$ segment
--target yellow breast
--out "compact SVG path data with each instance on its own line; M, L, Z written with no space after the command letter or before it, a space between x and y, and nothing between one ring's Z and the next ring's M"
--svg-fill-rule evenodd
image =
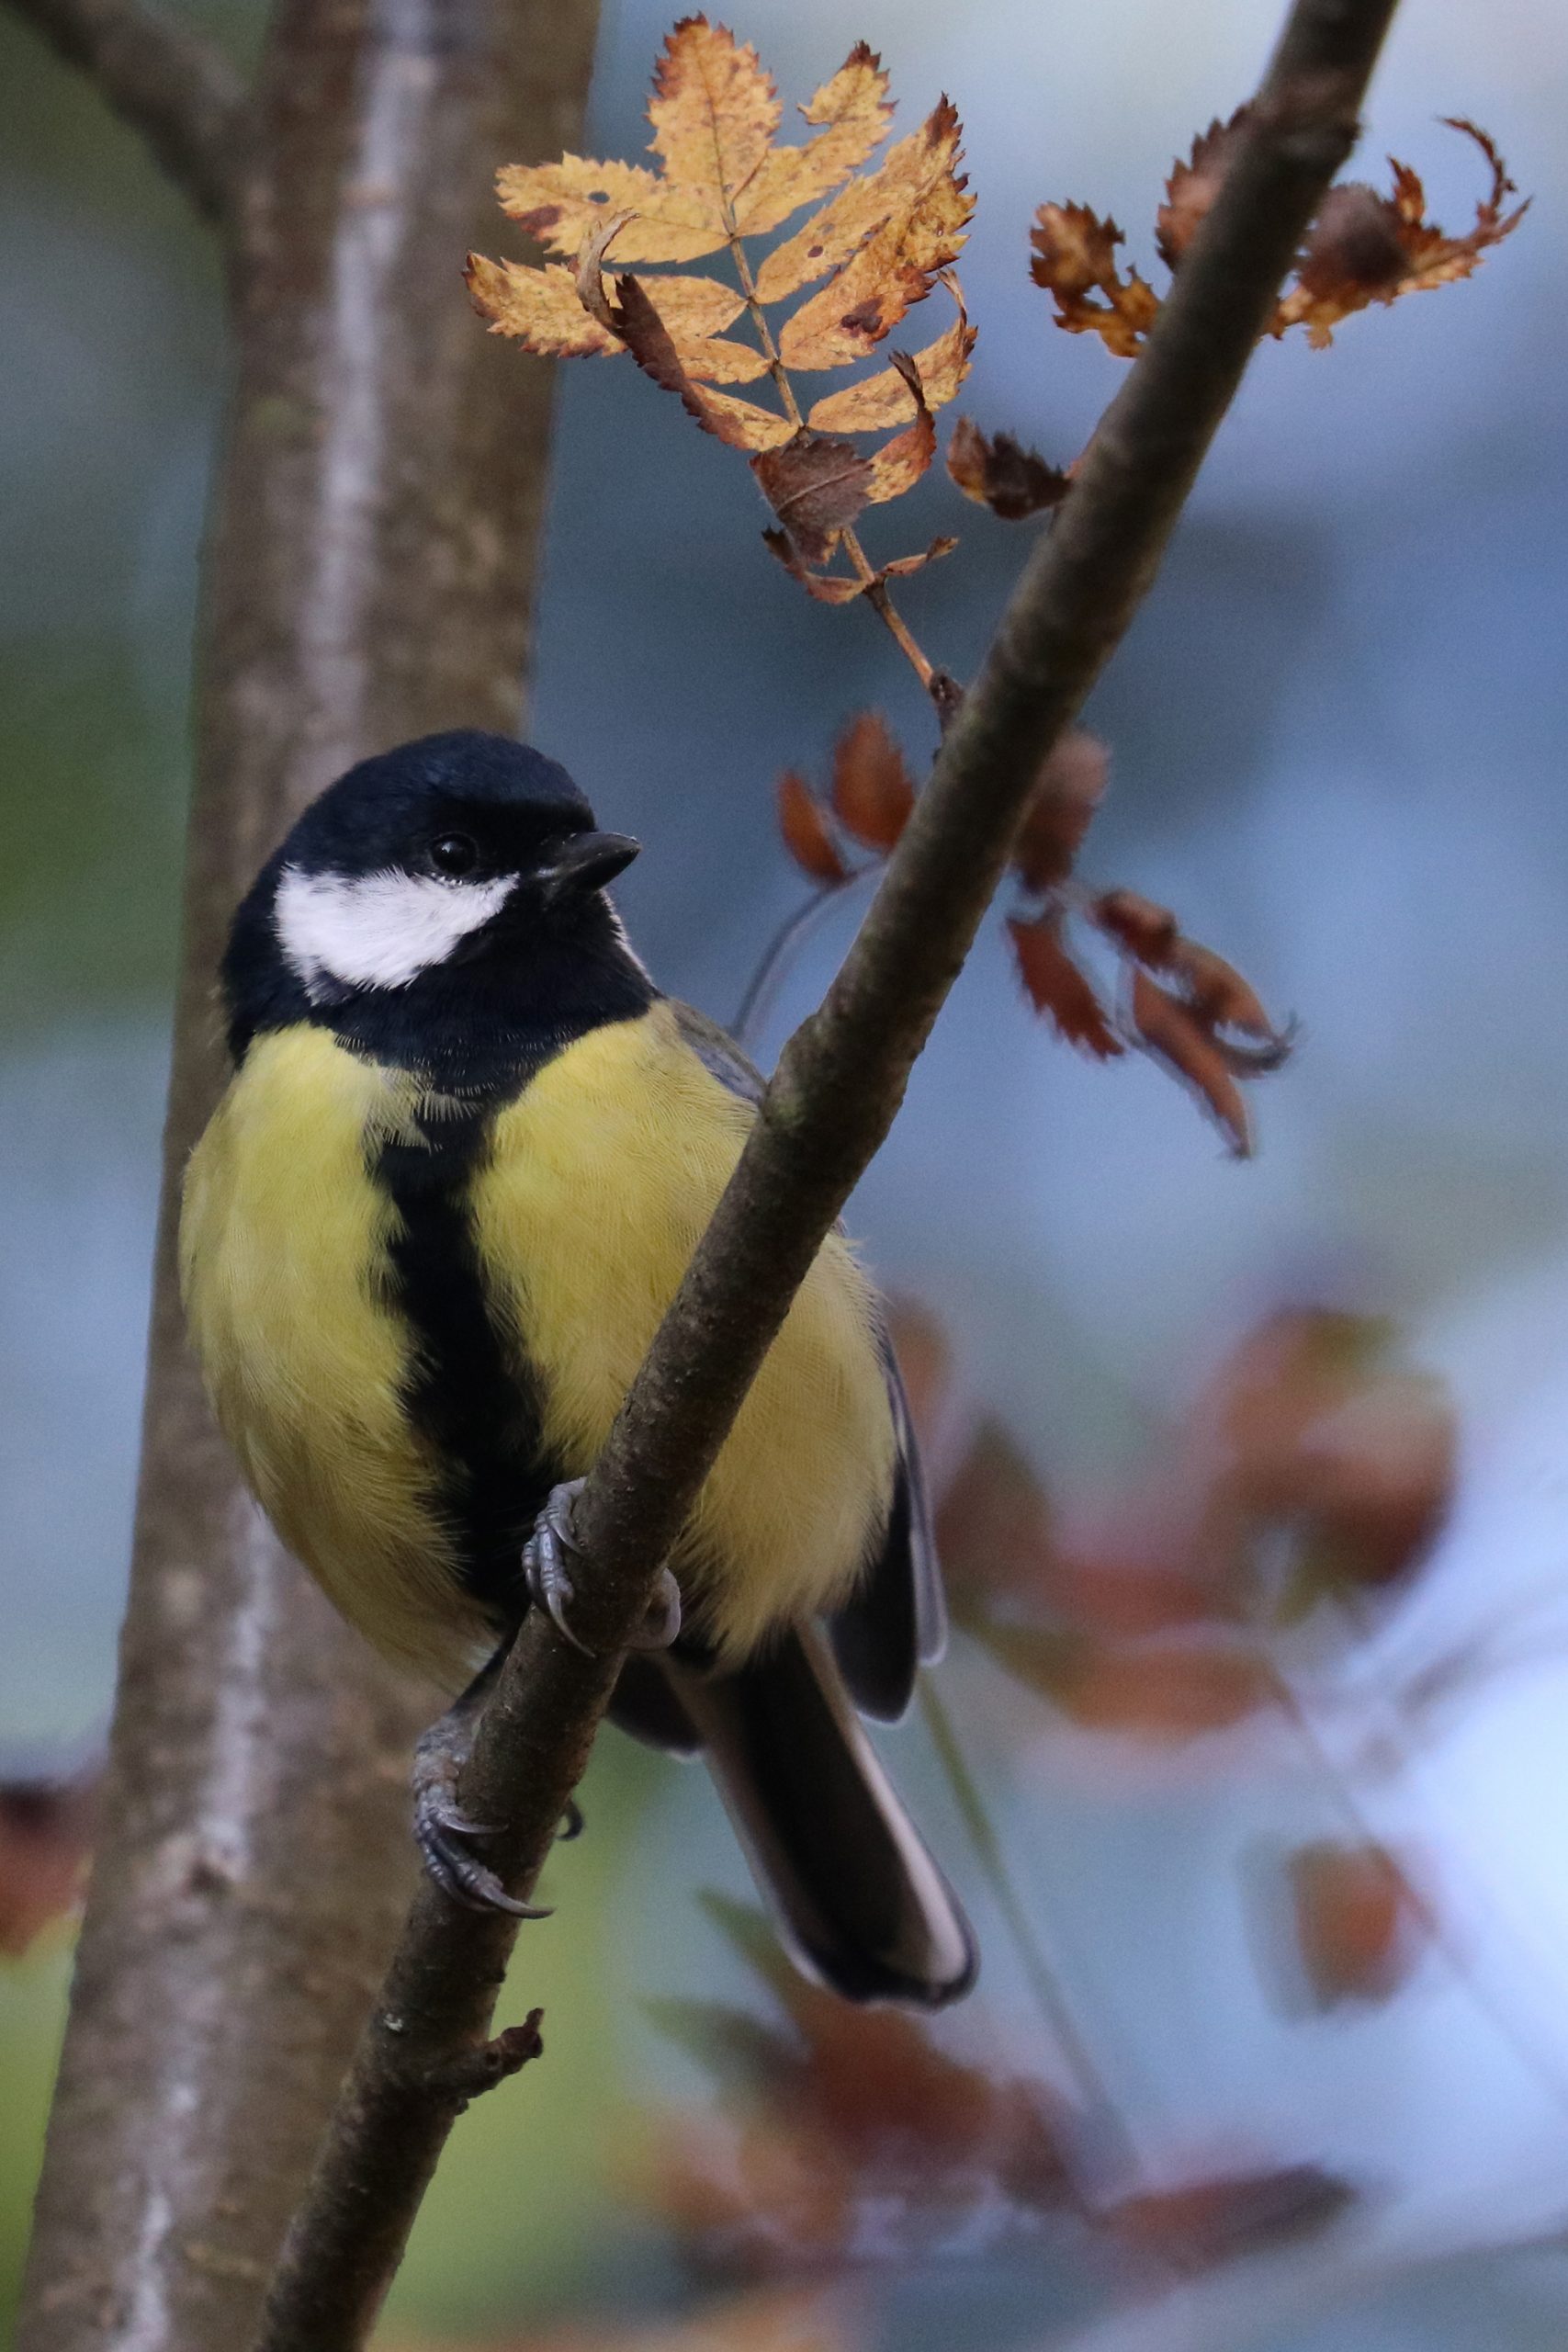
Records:
M409 1080L349 1055L322 1030L303 1024L257 1038L199 1143L187 1170L181 1227L182 1278L189 1329L219 1419L251 1486L287 1545L315 1575L337 1607L385 1652L449 1685L465 1680L484 1630L456 1583L452 1544L434 1507L435 1465L401 1407L412 1339L389 1295L385 1250L393 1211L367 1172L375 1149L406 1124L413 1097Z
M547 1438L570 1476L586 1471L595 1456L738 1159L753 1115L692 1053L665 1003L642 1019L593 1031L548 1065L497 1121L492 1151L475 1185L478 1226L493 1296L504 1302L517 1343L542 1373ZM894 1433L874 1335L872 1293L846 1245L834 1237L815 1262L704 1489L679 1575L711 1633L732 1651L750 1647L773 1621L829 1605L852 1582L886 1518L892 1480Z

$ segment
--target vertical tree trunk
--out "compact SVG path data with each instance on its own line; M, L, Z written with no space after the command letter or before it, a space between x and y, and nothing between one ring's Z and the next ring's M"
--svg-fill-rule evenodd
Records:
M266 46L231 254L238 368L208 560L183 971L171 1091L135 1555L107 1799L39 2199L19 2341L24 2352L203 2352L249 2340L267 2271L410 1890L406 1751L430 1697L395 1685L280 1549L238 1484L184 1345L172 1261L180 1170L223 1078L213 967L234 899L303 802L354 759L437 726L517 726L548 429L548 374L483 334L460 280L466 249L494 239L493 166L573 145L580 129L597 11L585 0L282 0Z

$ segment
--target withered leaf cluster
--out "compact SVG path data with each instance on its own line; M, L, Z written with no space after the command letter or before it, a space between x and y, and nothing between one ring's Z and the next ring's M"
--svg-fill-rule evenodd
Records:
M1124 888L1088 893L1071 884L1077 857L1107 784L1109 762L1104 745L1082 729L1066 736L1046 764L1015 843L1012 872L1029 905L1008 917L1007 927L1019 975L1030 1000L1065 1039L1100 1060L1120 1057L1130 1044L1148 1053L1190 1085L1240 1156L1251 1149L1251 1126L1240 1083L1279 1068L1290 1049L1290 1034L1274 1027L1256 992L1229 962L1183 935L1172 912ZM869 866L852 862L854 846L883 858L896 846L915 803L914 780L881 715L863 711L852 720L835 743L829 795L819 799L797 770L784 771L777 787L782 838L795 862L821 888L836 888ZM1121 1009L1114 1012L1073 950L1068 933L1073 920L1084 922L1118 956L1125 976Z
M1342 321L1373 302L1391 304L1404 295L1442 286L1472 274L1485 253L1515 230L1529 203L1506 212L1506 198L1517 192L1491 138L1466 119L1446 118L1448 124L1477 142L1490 168L1491 181L1468 232L1453 237L1427 219L1423 183L1412 169L1392 158L1393 188L1386 196L1362 182L1341 183L1329 191L1265 332L1277 338L1301 325L1314 347L1325 347ZM1121 229L1083 205L1046 203L1039 208L1032 236L1033 281L1055 297L1056 323L1071 333L1096 333L1112 355L1134 357L1160 310L1160 298L1134 268L1120 264ZM1156 219L1156 245L1168 270L1176 271L1218 191L1248 116L1244 107L1226 123L1215 122L1195 140L1189 158L1174 164Z
M494 328L540 353L570 357L626 352L708 433L747 455L778 522L768 544L818 597L850 602L878 578L861 556L849 572L824 571L863 510L902 495L927 471L936 448L933 412L954 398L968 370L975 339L953 268L974 204L959 165L959 119L946 99L874 164L893 121L886 74L863 41L800 111L810 135L802 144L780 144L781 103L755 50L699 15L679 22L663 45L649 109L655 168L566 155L552 164L507 167L498 178L502 208L557 259L537 266L470 255L468 275L474 301ZM794 378L839 370L865 359L940 283L954 315L934 340L842 389L803 401ZM684 264L714 254L728 258L731 278L626 266ZM811 217L759 257L749 249L808 206ZM772 404L719 389L769 379ZM910 571L944 549L941 543L886 569ZM866 451L844 435L891 435Z

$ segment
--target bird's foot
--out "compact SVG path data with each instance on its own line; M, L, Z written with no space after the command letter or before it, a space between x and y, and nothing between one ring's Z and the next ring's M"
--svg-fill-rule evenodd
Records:
M571 1626L567 1614L575 1594L569 1561L581 1557L573 1529L572 1510L585 1482L581 1478L558 1485L552 1490L523 1554L525 1580L532 1600L545 1611L564 1638L586 1656L596 1655ZM659 1650L671 1645L681 1631L682 1605L680 1589L671 1570L664 1568L644 1621L626 1646L640 1650Z
M413 1829L427 1872L452 1901L476 1911L498 1910L525 1920L550 1917L547 1910L531 1906L509 1894L497 1874L469 1849L470 1843L497 1834L498 1825L473 1820L458 1804L458 1781L471 1747L473 1724L493 1673L490 1668L416 1743L413 1767Z

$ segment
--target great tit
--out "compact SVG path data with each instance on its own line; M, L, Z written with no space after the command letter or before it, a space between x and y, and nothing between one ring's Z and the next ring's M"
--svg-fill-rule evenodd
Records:
M236 915L221 974L234 1075L188 1165L180 1239L187 1320L218 1418L263 1509L339 1609L386 1655L468 1694L447 1724L460 1724L528 1608L543 1600L569 1633L570 1485L589 1470L744 1145L762 1081L724 1031L653 984L604 892L639 844L597 827L591 806L560 765L509 739L468 730L430 736L355 765L310 805L262 871ZM888 1781L858 1717L897 1720L943 1638L943 1611L918 1454L877 1297L845 1240L825 1242L710 1475L671 1565L684 1616L671 1646L627 1654L611 1712L623 1727L671 1751L705 1754L787 1946L805 1969L851 1998L946 2003L974 1981L976 1946L961 1908ZM483 1834L453 1809L456 1748L437 1738L428 1749L415 1812L428 1866L459 1900L506 1899L474 1849Z

